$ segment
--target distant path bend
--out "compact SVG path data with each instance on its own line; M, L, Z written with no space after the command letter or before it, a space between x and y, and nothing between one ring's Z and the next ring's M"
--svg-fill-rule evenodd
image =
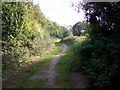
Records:
M44 71L40 73L33 76L32 79L33 79L47 78L48 79L45 84L45 87L48 88L57 88L57 85L55 83L55 77L57 76L56 65L58 61L58 59L59 61L62 55L63 54L67 51L68 47L67 45L63 44L64 47L61 53L57 55L49 62L47 67L43 70Z

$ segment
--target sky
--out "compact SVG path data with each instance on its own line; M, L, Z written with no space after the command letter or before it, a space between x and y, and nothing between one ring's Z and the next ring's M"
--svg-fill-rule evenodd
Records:
M78 1L76 0L33 0L34 4L39 4L41 10L44 15L50 20L54 22L56 22L60 25L65 26L73 25L79 21L83 21L84 19L84 14L82 10L81 9L80 13L77 13L77 10L76 12L72 6L72 3Z

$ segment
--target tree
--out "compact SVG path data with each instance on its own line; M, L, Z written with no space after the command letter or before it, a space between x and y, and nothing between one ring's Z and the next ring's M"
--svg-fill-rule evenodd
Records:
M100 90L104 90L106 88L111 88L111 90L117 87L119 88L120 82L120 58L119 60L120 54L120 14L120 2L104 2L99 3L95 2L85 2L82 4L77 3L79 8L81 4L84 11L86 15L87 22L89 23L88 27L89 29L87 33L88 33L89 37L87 37L87 40L86 40L77 47L79 53L78 53L80 57L80 62L82 63L81 65L85 68L83 68L87 73L91 82L91 86L96 87L96 89L100 88ZM82 68L81 66L80 68Z
M81 34L82 29L81 22L77 22L73 27L72 29L73 35L74 36L80 36Z
M90 2L88 3L83 3L83 10L84 10L86 14L87 20L88 22L89 20L90 24L95 25L99 25L97 26L101 29L97 29L99 30L98 32L100 33L95 33L102 36L110 37L108 36L112 37L111 36L114 38L116 38L120 37L120 25L119 27L120 23L120 2L103 2L105 3L101 2L101 3Z

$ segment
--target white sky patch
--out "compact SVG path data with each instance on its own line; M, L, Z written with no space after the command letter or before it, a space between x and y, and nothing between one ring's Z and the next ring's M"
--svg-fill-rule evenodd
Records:
M73 25L79 21L83 21L84 19L83 11L82 11L78 14L74 9L72 6L71 8L72 2L81 1L79 0L34 0L32 1L36 4L39 4L40 6L40 8L44 15L51 20L58 23L58 24L67 26L68 25Z

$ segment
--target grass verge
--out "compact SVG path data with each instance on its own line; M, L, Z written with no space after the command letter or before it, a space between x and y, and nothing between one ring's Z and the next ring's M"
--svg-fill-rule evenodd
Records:
M58 62L57 64L57 68L58 74L56 78L56 84L60 87L68 88L72 88L73 86L70 73L70 68L72 60L72 48L70 47L69 46L68 50L61 58Z
M54 52L50 53L52 54L48 56L48 57L41 60L35 64L33 69L29 70L31 71L27 73L29 74L22 80L21 81L17 86L19 88L26 88L24 87L31 88L44 88L45 81L47 81L47 78L39 79L35 80L31 80L30 77L35 74L39 72L42 72L43 67L44 67L48 64L51 59L52 61L52 58L56 55L61 52L62 48L62 45L58 44L57 45L56 44L57 48Z
M34 80L29 79L33 76L33 75L39 72L42 72L43 68L48 64L50 60L52 60L53 57L62 51L63 46L61 45L55 45L56 47L54 50L45 57L41 58L40 59L38 55L37 58L34 59L38 59L34 61L33 64L29 65L25 67L18 73L17 73L15 77L14 76L9 80L7 80L4 84L3 88L9 87L18 88L43 88L44 86L44 84L47 79L46 78Z
M87 38L85 37L74 37L68 38L70 37L66 38L62 40L61 39L61 43L64 43L68 45L69 46L68 50L64 55L64 57L63 55L59 61L58 60L57 66L58 74L56 78L56 84L60 87L69 88L73 88L73 82L71 76L71 71L77 71L77 69L72 67L72 66L81 64L78 62L74 62L76 63L72 62L75 60L78 61L79 57L78 58L76 54L75 56L73 52L76 50L74 50L75 48L74 47L78 44L85 40Z

